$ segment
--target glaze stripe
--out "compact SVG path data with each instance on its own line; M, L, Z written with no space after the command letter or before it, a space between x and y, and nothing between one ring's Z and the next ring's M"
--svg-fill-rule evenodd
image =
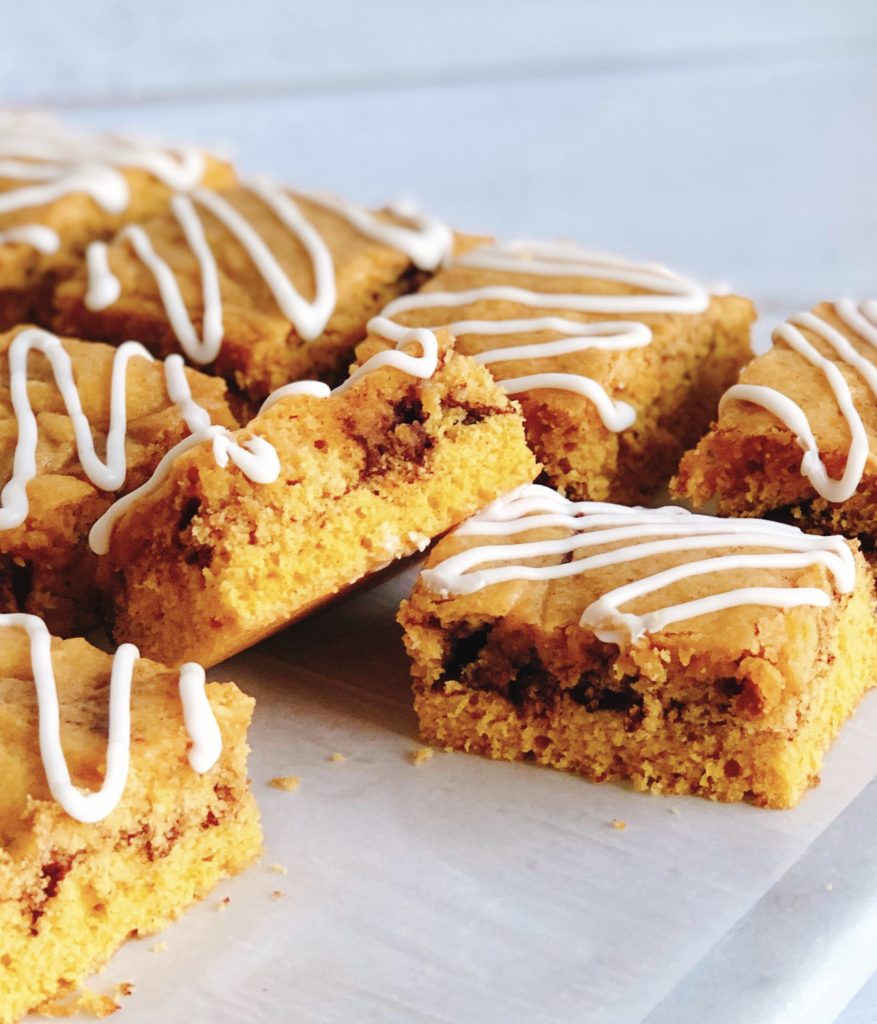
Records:
M442 595L474 593L492 585L515 581L544 581L567 578L617 565L651 561L663 555L691 552L695 557L714 549L771 549L765 553L746 551L699 558L651 574L647 563L641 577L601 595L584 609L579 624L592 628L600 641L623 644L690 618L743 605L759 605L783 608L800 606L828 607L834 595L817 587L752 586L726 590L692 601L670 605L639 615L621 611L624 604L690 578L733 571L794 570L820 565L828 571L839 594L850 593L855 585L855 560L843 538L810 536L791 526L755 519L735 520L696 515L676 507L650 509L589 502L572 502L546 487L532 485L517 489L456 530L458 536L511 537L538 529L560 528L568 532L566 537L508 544L490 543L465 549L421 573L422 584ZM552 565L528 565L527 560L558 557L610 545L617 547Z
M413 312L454 309L482 303L507 303L536 309L629 315L652 313L688 314L701 312L709 306L709 296L700 286L657 264L637 264L612 256L590 252L569 243L514 241L500 245L480 247L456 259L450 266L475 268L507 274L553 277L560 281L578 277L623 283L633 287L651 289L651 294L600 294L576 292L536 291L511 284L493 284L457 291L425 291L393 300L382 312L380 334L393 337L387 325L403 328L398 316ZM521 360L536 361L589 350L622 351L648 346L653 334L646 324L629 319L585 323L558 316L542 315L501 319L468 318L433 324L428 329L445 327L457 336L472 335L499 337L523 333L550 332L564 336L559 339L525 345L499 347L474 354L472 358L485 365ZM604 425L612 432L624 431L635 422L636 412L630 404L613 399L598 381L581 374L543 372L508 378L497 374L498 382L509 394L521 394L543 389L568 391L591 400Z
M131 644L122 644L114 654L110 680L109 725L105 777L100 790L86 793L72 783L60 737L60 709L51 651L52 639L43 620L36 616L20 613L0 614L0 627L19 629L26 633L29 641L32 672L37 695L40 752L49 789L54 799L71 818L90 824L103 820L116 808L124 793L130 769L131 717L131 691L134 668L139 656L138 648ZM196 663L186 663L180 671L179 686L185 725L192 743L188 758L193 770L201 774L208 772L218 760L222 749L221 734L205 691L205 673Z
M13 461L13 474L0 493L0 530L13 529L24 522L29 512L27 485L37 474L36 458L38 437L38 424L30 403L28 391L28 364L31 351L41 352L49 362L73 428L78 458L85 474L94 485L103 490L115 490L123 485L127 471L127 459L125 445L127 428L126 383L128 362L136 356L152 362L152 357L141 344L131 341L124 343L114 352L111 381L109 429L107 436L105 463L96 455L90 423L83 410L70 358L57 337L40 329L33 328L20 331L8 349L11 399L17 425L17 438Z
M122 170L129 168L145 171L171 189L181 191L192 189L202 180L206 166L204 153L194 147L174 147L142 138L119 134L104 135L76 130L49 117L0 112L0 177L20 183L0 193L0 215L15 213L44 205L73 194L86 194L106 213L119 215L129 206L130 188ZM23 244L45 254L56 252L60 246L59 233L43 225L27 223L0 233L0 245Z
M870 443L860 412L855 404L849 384L841 369L845 364L862 377L877 400L877 365L859 351L846 335L824 319L810 312L801 312L778 327L773 334L774 341L786 345L823 373L833 393L838 410L847 423L851 440L843 473L839 479L831 477L820 455L819 447L806 412L787 395L778 389L761 385L737 384L726 391L719 405L719 414L733 401L747 402L760 406L780 420L794 436L803 453L800 470L821 497L833 503L846 501L854 495L860 486L870 452ZM877 300L869 300L858 306L852 299L841 299L833 304L833 311L859 342L877 350ZM838 358L827 358L805 335L804 330L809 331L827 345Z
M144 227L137 225L122 229L117 238L128 238L137 256L154 277L171 327L186 357L202 366L216 360L224 337L221 293L216 261L194 204L200 205L216 218L240 244L271 292L279 308L304 342L312 342L322 335L338 304L333 255L321 234L305 216L291 193L264 177L256 177L246 188L263 202L308 254L314 281L314 298L308 301L299 292L261 235L240 211L219 193L197 188L189 196L175 197L171 208L201 269L204 331L200 338L191 320L172 269L155 251ZM405 253L421 269L433 269L447 257L454 243L448 227L406 205L392 208L412 226L393 224L350 202L320 193L302 196L346 220L359 233ZM106 245L97 241L87 251L88 282L84 305L95 312L110 307L120 298L122 287L109 265Z
M37 474L38 422L30 403L28 369L31 352L40 352L48 361L72 425L79 462L86 477L101 491L116 491L123 486L127 475L127 407L128 365L135 356L153 362L151 354L138 342L126 341L114 351L111 374L109 428L106 439L106 459L102 461L96 452L91 424L84 412L70 357L57 336L38 328L27 328L19 332L8 348L10 392L17 430L12 476L0 492L0 530L14 529L26 521L30 510L27 487ZM227 428L212 424L209 413L193 399L182 357L174 354L163 363L167 392L191 433L165 455L151 479L113 504L90 529L90 543L95 553L105 553L112 522L138 498L156 487L178 454L204 441L211 441L214 460L223 468L231 462L255 482L266 483L277 478L280 468L275 448L257 436L239 444Z

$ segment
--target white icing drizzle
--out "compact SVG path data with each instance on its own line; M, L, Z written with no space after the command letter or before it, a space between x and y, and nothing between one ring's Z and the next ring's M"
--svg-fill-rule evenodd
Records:
M423 584L442 595L471 593L507 581L544 581L575 576L615 565L644 561L641 577L603 594L585 608L579 623L592 629L601 642L629 643L674 623L744 605L790 608L800 606L828 607L833 595L821 588L750 586L727 590L639 615L622 611L622 606L688 578L733 571L792 570L820 564L829 572L839 593L850 593L855 586L855 563L851 550L841 537L810 536L793 527L757 519L722 519L694 514L677 507L649 509L590 502L572 502L546 487L529 484L500 499L455 531L460 536L508 537L547 527L564 529L568 535L556 539L507 544L495 543L467 548L420 574ZM694 560L651 574L649 562L663 554L692 552ZM553 565L529 565L531 559L560 556L609 545L620 546ZM743 552L696 557L710 549L769 548L768 554Z
M262 178L251 185L252 191L260 197L290 232L296 236L309 254L316 284L315 297L310 303L301 296L265 242L243 215L217 193L199 189L195 196L229 231L243 247L271 291L281 310L292 323L303 340L312 341L322 333L335 307L336 298L334 264L329 250L322 238L304 217L290 196Z
M396 224L378 218L374 213L347 200L322 192L305 193L309 200L344 217L362 234L390 247L405 253L417 268L426 271L434 271L447 259L453 250L453 234L446 224L421 212L412 201L399 201L388 206L390 212L399 219L408 221L413 227Z
M178 354L172 354L165 359L164 366L166 388L169 396L192 434L205 430L211 426L210 414L194 400L186 373L184 359Z
M78 458L86 477L100 490L115 491L122 487L127 475L127 367L134 356L153 362L151 354L137 341L124 342L114 353L111 375L110 410L105 462L97 455L90 423L84 412L74 375L72 361L58 337L38 328L26 328L15 337L8 350L11 401L16 418L17 434L12 476L0 492L0 530L13 529L26 521L29 511L27 485L37 474L38 423L30 403L28 388L28 364L31 351L37 350L47 358L73 428ZM239 445L228 428L212 424L208 413L192 396L182 357L174 354L165 361L164 368L167 391L191 433L166 453L150 480L113 504L94 524L89 535L92 551L105 553L113 523L134 501L155 489L164 478L177 455L204 441L211 441L214 459L224 469L231 461L255 483L269 483L279 475L280 467L275 448L257 436Z
M696 313L708 308L709 296L700 286L657 264L635 264L617 257L589 252L570 243L550 243L514 241L500 245L480 247L457 259L451 266L471 267L505 273L608 280L650 290L650 294L618 295L532 291L512 285L491 285L454 292L423 292L397 298L383 310L381 333L392 337L389 329L401 327L393 318L409 311L451 309L483 302L507 302L527 307L611 314ZM644 347L652 340L651 330L642 322L621 320L583 323L555 315L492 320L466 319L431 325L431 331L443 325L456 335L487 335L492 337L547 331L563 336L558 340L492 349L472 356L483 365L519 360L539 360L587 350L618 351ZM633 425L637 413L628 403L612 399L599 382L580 374L542 372L498 381L510 395L541 389L566 390L591 400L606 428L617 433Z
M196 662L187 662L181 666L179 676L179 691L183 709L184 721L191 743L188 753L188 760L195 773L206 774L218 761L222 751L222 739L220 730L206 693L206 677L204 668Z
M194 204L199 204L218 219L243 248L268 287L284 316L289 319L301 339L310 343L323 333L335 309L337 299L334 260L324 238L300 210L291 193L261 176L247 186L301 244L310 258L315 288L314 298L308 301L298 291L261 235L242 213L217 192L198 188L188 197L176 197L171 208L201 269L203 305L203 334L200 338L188 313L172 268L157 255L145 230L137 225L123 228L118 237L129 239L137 256L154 276L169 322L186 357L201 365L215 361L224 337L221 294L216 262ZM408 206L394 209L413 226L390 224L355 204L320 193L306 198L346 219L356 231L407 254L418 267L431 269L446 259L454 240L448 228ZM84 304L91 310L106 309L118 300L122 287L110 268L104 243L93 243L87 254L88 285Z
M41 225L28 225L22 227L14 228L0 232L0 246L8 244L23 244L31 247L43 254L51 254L57 252L60 246L60 240L56 232L51 229Z
M88 479L101 490L115 490L123 485L127 471L125 443L127 426L126 399L127 364L134 355L152 361L152 357L141 344L131 341L124 343L115 351L111 376L110 413L105 462L97 455L89 421L82 408L79 392L73 376L72 361L57 337L43 330L33 328L20 331L8 349L11 399L17 422L17 439L13 462L13 475L0 493L0 529L11 529L26 521L29 509L26 485L37 475L36 459L38 428L28 394L28 360L32 349L41 352L48 360L72 424L79 461Z
M380 352L371 357L351 374L346 381L333 390L335 394L342 394L358 381L379 369L386 367L396 369L418 379L429 379L436 371L438 364L438 339L430 329L416 328L397 332L397 349ZM368 329L378 334L388 327L384 317L378 317L369 322ZM421 354L416 356L403 350L411 344L419 345Z
M0 113L0 177L25 183L0 192L0 215L40 206L76 193L88 195L108 214L121 214L130 202L130 189L121 169L136 168L144 171L173 190L184 191L194 188L202 179L206 164L204 153L193 147L172 147L149 140L118 134L103 134L80 131L47 118ZM0 244L26 244L43 253L56 252L60 245L58 233L44 225L21 225L0 234Z
M131 714L130 708L133 671L140 652L133 644L122 644L114 655L110 681L109 708L109 731L104 782L97 792L84 792L73 785L61 743L59 699L52 661L51 637L42 619L27 613L0 614L0 627L22 629L29 638L32 673L36 689L39 719L39 745L48 787L54 799L68 815L83 823L94 823L107 817L119 803L126 787L130 765ZM179 684L185 726L192 742L188 755L189 763L198 774L206 774L218 761L222 748L221 734L205 691L204 669L193 663L186 663L180 671Z
M780 390L762 385L736 384L725 393L719 405L720 414L730 401L744 401L759 405L780 420L795 436L797 443L804 451L800 470L821 497L834 503L846 501L855 493L860 485L870 451L866 429L840 365L847 365L861 376L877 400L877 365L854 346L846 335L825 320L810 312L803 312L792 317L773 332L774 340L785 344L822 371L831 388L840 413L847 421L851 437L845 468L840 479L830 477L823 461L807 415L800 406ZM852 299L842 299L833 304L834 313L859 340L877 351L877 300L869 300L858 306ZM806 329L828 345L837 356L837 360L825 357L800 329Z
M190 319L173 269L156 253L147 232L140 225L128 225L119 231L118 238L128 238L137 256L154 277L168 318L184 352L193 362L202 365L212 362L220 349L224 332L217 265L204 234L203 226L189 196L177 195L171 200L171 209L181 228L189 246L199 262L204 305L203 334L200 338ZM104 242L93 242L86 249L88 286L84 301L89 310L100 310L114 304L121 295L121 284L110 268L108 260L108 248Z
M99 309L112 304L118 299L121 289L120 281L110 272L108 261L108 248L104 242L93 242L86 249L86 264L88 275L88 289L84 299L84 303L88 309Z

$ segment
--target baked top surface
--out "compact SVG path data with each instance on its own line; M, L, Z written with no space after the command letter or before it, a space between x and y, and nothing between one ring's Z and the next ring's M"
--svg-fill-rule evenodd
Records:
M171 269L189 317L204 337L204 321L211 316L211 298L204 289L204 255L192 238L202 234L211 268L215 265L219 300L212 309L222 320L223 344L252 344L255 339L290 345L290 336L311 342L322 333L347 335L355 325L361 330L373 302L373 289L392 283L412 268L412 251L418 263L430 264L439 260L451 237L430 221L422 233L418 222L387 210L369 212L330 197L312 198L263 182L226 189L219 194L199 190L192 194L193 203L182 210L178 201L136 227L154 252ZM131 232L122 231L106 251L109 269L118 282L118 296L114 301L90 306L92 310L108 309L113 316L168 323L168 311L154 276L140 257ZM56 302L63 306L88 303L88 288L96 276L83 267L57 289ZM437 243L420 260L420 246L434 229ZM397 231L407 252L391 243L394 236L374 237L386 229ZM284 299L293 291L299 298ZM211 361L198 353L199 362ZM277 268L264 269L274 260Z
M335 383L345 376L354 345L363 337L367 321L392 298L413 288L444 259L456 242L447 226L406 206L373 211L322 193L298 194L264 178L220 192L198 189L186 196L175 196L163 214L122 229L108 246L98 242L88 247L87 263L54 288L51 319L58 329L117 342L132 335L146 338L152 350L162 354L181 350L194 365L214 365L217 372L233 380L253 400L261 399L290 380L317 378Z
M851 440L849 425L840 410L829 380L823 370L787 344L775 333L773 346L746 366L741 372L740 383L765 386L779 390L803 409L821 448L846 452ZM877 442L877 398L861 373L838 357L837 352L815 331L802 324L797 329L820 355L834 362L848 386L854 405L862 418L872 450L869 465L873 467L877 458L873 451ZM720 429L733 429L745 434L789 433L782 423L766 409L742 400L735 399L726 401L717 423ZM861 357L877 367L877 349L838 315L834 303L824 301L811 312L844 337Z
M733 296L711 296L699 285L661 266L588 251L570 243L510 242L478 246L458 256L418 292L393 300L369 325L371 334L356 350L360 362L397 338L404 329L442 326L455 334L458 349L487 367L503 388L522 404L529 441L549 481L562 492L576 498L639 502L666 483L684 450L702 436L720 396L750 355L749 333L754 311L749 300Z
M0 877L12 877L15 859L31 857L33 842L74 849L106 844L107 839L144 818L159 823L170 814L185 817L197 813L215 783L230 781L227 775L238 771L253 703L231 684L209 684L207 693L222 734L225 752L221 763L205 775L196 775L187 760L191 742L185 726L179 691L179 673L144 659L136 661L133 672L131 711L131 760L124 795L117 807L97 825L82 824L67 815L50 795L38 737L39 716L28 637L19 630L0 625L0 766L4 781L0 797ZM113 658L80 639L52 641L51 656L59 702L61 744L74 785L98 791L106 773L110 682Z
M333 257L338 298L337 319L344 317L346 309L353 308L374 279L395 278L410 264L404 253L377 243L356 231L345 219L297 195L297 204L327 245ZM199 209L205 237L218 266L227 334L233 337L264 322L270 325L282 321L288 331L289 321L282 313L270 288L239 241L211 211ZM301 239L284 225L266 203L246 187L240 186L223 191L222 197L257 231L300 293L309 301L315 297L316 286L313 263ZM169 211L142 222L156 252L172 267L193 320L203 319L204 307L200 265L178 220ZM154 277L133 252L129 237L116 239L109 247L109 265L122 284L120 303L143 314L166 319ZM83 287L82 276L61 290Z
M192 147L176 147L151 140L78 130L44 115L3 112L0 117L0 273L5 288L30 285L34 274L67 258L69 248L81 248L87 240L112 230L126 216L141 216L160 204L174 188L191 188L203 183L223 187L235 181L234 171L225 161Z
M518 378L537 373L568 374L597 380L612 397L635 400L647 368L655 369L649 349L683 346L703 323L739 322L747 326L755 314L749 301L736 296L709 296L699 285L663 268L590 252L565 243L520 243L480 247L455 260L427 283L416 296L392 303L384 315L405 326L447 326L452 324L459 351L488 363L498 379ZM575 324L607 323L607 330L576 340ZM510 349L509 358L493 361L497 349ZM587 305L590 296L596 309L574 308L576 299ZM550 320L571 322L568 329L552 328ZM514 348L534 346L520 358L514 358ZM535 385L524 389L532 401ZM555 351L564 342L571 351ZM435 305L430 305L429 295L436 295Z
M854 498L863 484L872 485L877 463L877 314L873 302L857 306L849 300L821 303L808 313L798 314L775 330L773 348L753 360L741 372L739 385L732 387L723 398L716 422L696 450L684 457L677 490L703 501L711 485L703 485L702 473L717 477L717 492L736 489L745 495L748 477L768 476L758 488L780 503L813 496L837 504ZM782 472L768 473L766 461L785 449L788 464ZM764 507L764 500L756 500L757 507Z
M59 387L59 378L45 351L31 347L26 357L26 394L36 422L35 477L27 483L28 516L20 526L0 531L0 550L26 552L54 546L70 546L112 500L115 493L136 488L148 477L163 454L190 431L169 394L164 364L136 354L124 363L126 423L123 460L127 467L122 487L107 489L92 482L84 468L69 408ZM33 336L47 340L70 360L74 396L87 420L97 458L105 460L112 413L119 417L118 401L114 401L112 380L119 350L105 344L68 338L52 341L52 336L38 330ZM20 348L30 332L28 328L17 328L0 336L0 478L5 484L12 476L16 450L27 446L13 403L9 353L17 342ZM224 382L186 368L184 374L194 400L208 411L213 421L233 427L236 423L226 403Z
M427 609L444 623L503 619L536 635L574 635L605 636L611 643L672 649L684 661L718 652L717 661L727 662L749 653L804 665L808 656L815 656L826 627L845 606L844 590L868 588L870 577L864 565L839 538L806 538L793 528L752 520L735 522L743 532L728 535L728 520L693 517L681 510L634 510L617 506L575 505L539 486L518 493L519 517L515 511L515 496L474 520L477 534L466 534L467 526L441 541L429 556L426 573L419 580L412 603ZM606 596L619 589L703 559L753 555L761 562L809 548L827 562L797 567L733 567L678 579L649 594L607 605ZM617 613L641 617L673 607L751 587L779 589L781 601L807 590L826 606L768 607L756 595L735 607L713 610L632 633L643 621L625 627ZM600 530L623 528L630 520L632 537L561 553L522 558L517 546L545 541L561 542L599 536ZM673 553L654 551L649 557L579 572L571 567L584 558L626 548L633 554L639 544L670 543L681 536L688 549ZM548 526L513 534L491 533L492 515L526 527L530 498L543 515L578 515L578 527ZM474 576L459 576L448 559L480 549L478 566L467 567L466 572L505 567L512 577L464 594L459 589L476 585ZM551 579L523 579L519 566L537 567L537 576L550 567L570 575ZM719 536L719 544L711 547L699 546L695 527ZM778 539L765 546L745 543L765 529ZM587 521L605 519L608 512L609 524L590 528ZM671 534L650 539L654 526ZM844 564L843 581L833 575Z

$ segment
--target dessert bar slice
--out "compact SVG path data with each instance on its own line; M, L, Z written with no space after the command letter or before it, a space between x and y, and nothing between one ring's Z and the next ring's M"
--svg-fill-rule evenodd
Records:
M457 338L457 349L488 366L506 391L521 400L529 441L550 483L569 497L629 501L648 495L667 482L683 451L703 434L713 416L718 398L750 356L749 335L754 313L750 301L731 295L709 295L702 287L660 266L635 264L620 258L589 252L569 243L520 242L477 248L458 257L417 294L395 300L383 313L390 322L404 327L445 325ZM369 339L359 351L363 359L375 351L381 340Z
M166 204L171 192L206 184L224 188L236 179L230 165L193 147L173 147L145 139L79 130L43 115L0 112L0 329L34 316L33 304L49 276L80 257L88 241L111 235L126 219L142 217Z
M715 498L720 514L767 516L795 523L808 531L857 535L867 556L873 559L877 542L877 299L860 304L845 299L796 315L775 330L773 348L753 361L721 400L717 421L695 449L684 456L673 486L675 493L700 505Z
M254 703L230 683L204 685L203 671L191 664L178 673L137 657L133 648L120 648L114 659L82 640L52 641L41 620L29 615L0 615L0 927L0 1024L10 1024L28 1011L70 993L131 935L145 935L160 929L223 878L246 867L261 850L259 815L247 779L247 731Z
M88 530L117 496L144 483L165 453L193 430L203 428L210 419L226 427L237 426L225 399L225 383L183 367L179 356L161 365L134 341L115 349L106 345L60 338L36 328L16 328L0 338L0 612L27 611L44 617L54 633L69 634L92 627L99 599L94 583L95 558L87 546Z
M94 529L95 547L109 549L104 566L114 604L114 634L174 663L193 658L212 665L303 616L359 580L418 550L508 489L533 479L538 469L526 444L519 410L494 383L487 371L445 346L430 332L416 332L397 350L380 353L334 392L314 381L283 387L237 438L236 466L218 467L212 445L200 443L172 457L143 492L123 498ZM237 466L249 467L249 479Z
M506 759L527 758L597 780L628 779L639 789L667 793L694 793L724 801L749 800L768 807L792 807L818 779L824 752L877 674L877 622L872 577L860 554L841 537L813 537L782 523L697 516L675 506L651 510L598 503L572 503L544 487L525 487L499 501L437 545L400 616L413 666L415 705L424 739L441 746Z
M214 368L256 401L291 380L315 376L336 384L346 374L355 344L363 338L367 320L392 298L415 288L450 252L454 238L445 226L404 206L373 213L332 196L296 194L267 180L261 179L219 193L203 189L173 199L168 210L143 223L124 228L108 246L99 243L89 248L87 266L59 285L54 295L56 329L114 342L136 336L160 355L181 350L191 362Z

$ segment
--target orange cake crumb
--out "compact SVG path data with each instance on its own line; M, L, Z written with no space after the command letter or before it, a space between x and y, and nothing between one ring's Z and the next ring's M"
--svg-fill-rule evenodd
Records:
M274 788L279 790L291 792L297 790L300 784L300 776L290 775L288 776L279 776L271 779L269 784Z

